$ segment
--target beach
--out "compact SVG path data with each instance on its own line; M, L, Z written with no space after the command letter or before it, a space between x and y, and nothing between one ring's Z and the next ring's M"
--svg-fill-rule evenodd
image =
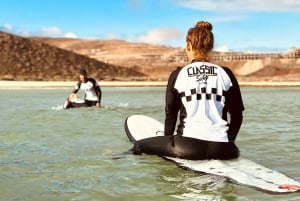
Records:
M21 89L44 88L66 88L73 87L76 83L76 81L0 81L0 89ZM100 81L99 84L102 87L164 87L167 85L167 81ZM266 87L300 87L300 81L291 81L287 82L281 81L283 82L275 81L254 81L248 82L242 81L238 83L241 87L245 86Z

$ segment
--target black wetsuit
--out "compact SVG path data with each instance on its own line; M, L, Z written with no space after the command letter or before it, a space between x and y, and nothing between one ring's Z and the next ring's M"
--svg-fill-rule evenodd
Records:
M72 92L72 93L76 93L81 89L85 92L84 101L85 102L69 102L66 108L83 107L87 107L96 106L97 103L101 103L102 92L98 83L92 78L87 78L85 82L80 81L76 84L75 88Z
M196 160L201 159L230 159L239 157L239 151L234 141L239 131L243 118L242 113L244 107L238 83L232 72L228 68L219 66L208 62L196 61L182 68L179 68L170 75L166 91L166 104L165 111L166 115L165 122L165 136L149 138L138 141L134 144L134 151L149 154L184 158ZM179 112L180 112L178 128L175 136L174 133ZM227 121L227 114L230 113L230 122Z

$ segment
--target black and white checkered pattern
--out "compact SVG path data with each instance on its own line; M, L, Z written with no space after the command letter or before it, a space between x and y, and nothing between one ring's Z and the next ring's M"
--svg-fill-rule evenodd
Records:
M206 99L207 100L211 100L214 94L215 96L216 94L216 101L219 101L219 103L222 99L222 97L225 97L226 91L223 90L222 93L222 95L217 94L217 88L213 88L211 89L211 93L207 93L207 90L204 86L202 89L201 87L200 93L197 93L197 92L196 88L190 90L190 95L188 95L184 92L182 92L179 94L180 98L186 98L186 102L192 101L192 98L195 97L196 97L196 100L201 100L205 95Z

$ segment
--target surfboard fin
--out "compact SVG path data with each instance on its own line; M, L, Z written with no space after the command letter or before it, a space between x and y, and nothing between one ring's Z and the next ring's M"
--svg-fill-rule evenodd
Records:
M300 185L294 185L286 184L282 184L284 185L280 185L279 188L285 189L293 191L299 191L300 189Z

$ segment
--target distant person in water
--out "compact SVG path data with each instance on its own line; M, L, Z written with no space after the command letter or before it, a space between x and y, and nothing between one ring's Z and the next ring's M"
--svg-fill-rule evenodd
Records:
M80 69L79 74L79 80L74 89L67 99L64 105L64 109L79 107L90 107L94 106L99 107L101 106L101 98L102 94L101 89L99 85L95 79L91 78L89 78L86 70L84 69ZM80 89L84 91L85 93L84 100L82 101L78 101L77 98L77 93Z
M165 121L164 136L159 136L140 140L135 143L132 151L137 154L142 153L196 160L209 159L220 159L225 160L239 157L239 152L238 148L235 144L235 140L241 126L243 118L242 114L244 107L238 83L235 77L229 68L217 65L209 61L209 54L213 48L214 42L214 37L212 31L212 26L209 22L201 21L194 26L190 28L187 33L185 50L190 62L189 64L172 72L169 78L166 90ZM230 117L228 121L227 117L228 113ZM176 124L178 125L175 133Z

